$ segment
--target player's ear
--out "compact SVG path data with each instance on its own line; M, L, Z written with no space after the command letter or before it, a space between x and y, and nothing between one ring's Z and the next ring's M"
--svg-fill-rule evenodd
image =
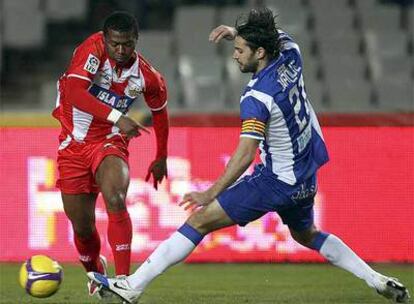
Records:
M266 50L262 47L258 47L256 50L256 58L259 60L264 59L266 55Z

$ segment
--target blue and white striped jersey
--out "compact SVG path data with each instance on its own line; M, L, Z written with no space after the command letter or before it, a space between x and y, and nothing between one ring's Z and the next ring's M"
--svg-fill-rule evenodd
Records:
M261 159L266 168L267 172L275 174L278 179L288 184L292 185L302 182L314 174L318 168L328 161L328 155L319 123L306 93L302 72L303 68L301 54L298 46L286 33L279 31L282 44L279 57L271 61L268 66L252 77L240 99L240 113L243 123L241 136L253 138L260 140Z

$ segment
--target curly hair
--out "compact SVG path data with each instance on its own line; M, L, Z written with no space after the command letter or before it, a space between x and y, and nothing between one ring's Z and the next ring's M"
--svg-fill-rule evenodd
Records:
M275 17L270 9L266 8L261 8L257 9L252 9L247 16L243 15L238 17L235 26L238 35L244 39L249 47L254 51L260 47L264 48L270 58L274 58L279 55L280 45L279 40L278 27L276 26Z
M110 29L111 30L124 33L133 31L135 38L138 38L138 30L139 32L138 24L136 18L132 15L126 12L120 11L116 11L107 17L104 22L103 31L106 37Z

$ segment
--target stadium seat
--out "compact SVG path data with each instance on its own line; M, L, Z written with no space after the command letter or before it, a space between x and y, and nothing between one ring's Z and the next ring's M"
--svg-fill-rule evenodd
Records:
M414 56L414 7L411 7L407 12L407 19L406 26L407 24L407 29L409 44L409 51L412 56Z
M219 57L216 45L209 42L208 37L211 30L217 25L216 14L216 8L209 6L199 6L180 6L177 9L173 20L177 55L178 53L178 69L185 107L197 110L213 111L222 108L224 99L223 74L223 59ZM188 29L191 24L191 30Z
M335 82L333 81L329 81L328 88L328 93L330 105L330 110L334 112L368 112L375 111L374 105L371 103L372 95L372 90L369 82L364 79L360 78L359 79L353 78L345 78L340 81Z
M40 0L15 1L13 0L4 0L3 3L4 15L3 13L4 20L3 41L5 47L24 49L39 48L44 44L46 36L46 19L44 14L41 9Z
M368 55L372 55L382 57L394 57L405 56L408 52L408 41L406 33L400 30L392 30L380 32L376 32L371 30L369 30L364 33Z
M326 11L322 11L323 8L315 8L312 13L313 17L313 22L315 34L323 39L327 36L336 36L346 34L352 32L354 28L354 12L348 7L346 6L342 8L330 9L329 14L326 13Z
M159 70L166 80L168 89L168 97L169 107L174 109L176 108L180 108L180 100L178 100L179 93L179 85L177 85L177 60L172 50L172 33L169 31L144 30L140 32L137 46L137 50L158 70Z
M205 56L214 57L216 54L216 48L208 42L208 37L210 32L216 25L216 9L211 6L203 6L179 6L176 10L173 21L175 40L178 54L190 56Z
M279 26L283 29L291 34L299 33L304 31L307 29L308 21L308 10L304 7L302 5L300 0L291 1L273 0L269 0L265 2L274 12L277 16L276 21Z
M378 0L354 0L355 2L355 6L358 11L373 10L378 4Z
M307 94L308 98L316 112L324 112L329 111L329 105L326 104L326 101L324 96L326 92L324 92L324 86L322 82L315 78L310 78L305 76L304 81Z
M380 108L387 111L406 112L414 112L414 83L412 79L403 79L387 78L383 78L376 81L377 86L376 86L378 101Z
M160 69L165 62L173 60L172 43L172 33L168 31L144 30L139 33L139 37L137 45L138 52L142 54L155 68Z
M86 16L88 7L88 0L69 0L71 1L63 0L46 0L45 2L47 19L51 21L62 22L67 20L71 20L75 19L78 20L82 20Z
M349 7L349 1L347 0L334 0L336 1L328 0L310 0L312 1L308 1L310 7L313 12L318 11L320 11L326 14L331 12L334 10L341 10L348 9Z
M406 35L402 31L396 30L397 31L378 33L369 31L365 33L367 50L367 55L370 70L371 78L375 81L380 78L387 77L406 79L410 78L411 69L410 68L410 62L412 62L412 56L409 55L407 49L407 40Z
M371 29L377 32L384 32L388 31L399 30L401 26L401 14L399 6L387 5L379 5L372 9L364 9L359 11L359 15L361 27L364 31L365 30Z
M0 31L0 76L1 74L2 70L2 66L3 50L3 33L4 32ZM2 14L0 14L0 23L1 25L3 21L2 18ZM0 87L0 93L1 91L1 85Z
M184 108L200 111L219 111L223 109L224 98L225 94L225 88L223 78L223 63L220 57L191 56L181 55L178 64L182 92L185 103Z
M337 55L339 59L342 54L349 55L359 56L361 52L361 41L358 34L357 35L354 31L350 31L341 35L337 35L317 36L316 47L319 53L322 57L324 54Z
M353 56L349 54L343 54L339 56L336 54L330 54L326 53L321 57L322 61L321 65L323 69L324 80L327 87L327 95L332 111L339 112L350 111L348 112L368 111L372 108L371 101L371 86L365 77L366 65L364 58L357 56Z

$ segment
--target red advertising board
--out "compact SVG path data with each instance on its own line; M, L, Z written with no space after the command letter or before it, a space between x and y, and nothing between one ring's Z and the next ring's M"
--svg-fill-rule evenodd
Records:
M324 134L332 160L319 173L319 190L315 206L315 222L321 229L338 235L363 258L370 261L414 262L414 127L324 127ZM74 261L78 258L72 242L72 229L64 214L59 192L54 186L57 174L55 161L58 130L54 128L0 128L0 261L20 261L31 255L41 253L47 254L60 261ZM133 261L142 261L162 240L166 238L184 222L189 214L177 205L184 192L205 189L216 179L223 170L238 142L238 128L172 128L169 147L169 179L156 191L143 180L154 153L154 136L143 136L131 142L130 153L131 181L127 201L134 228L133 249ZM188 260L193 262L296 261L323 261L317 254L295 243L277 215L271 213L243 228L237 226L219 231L207 236ZM106 238L106 211L100 197L96 211L97 226L101 236L103 254L111 257L111 251Z

